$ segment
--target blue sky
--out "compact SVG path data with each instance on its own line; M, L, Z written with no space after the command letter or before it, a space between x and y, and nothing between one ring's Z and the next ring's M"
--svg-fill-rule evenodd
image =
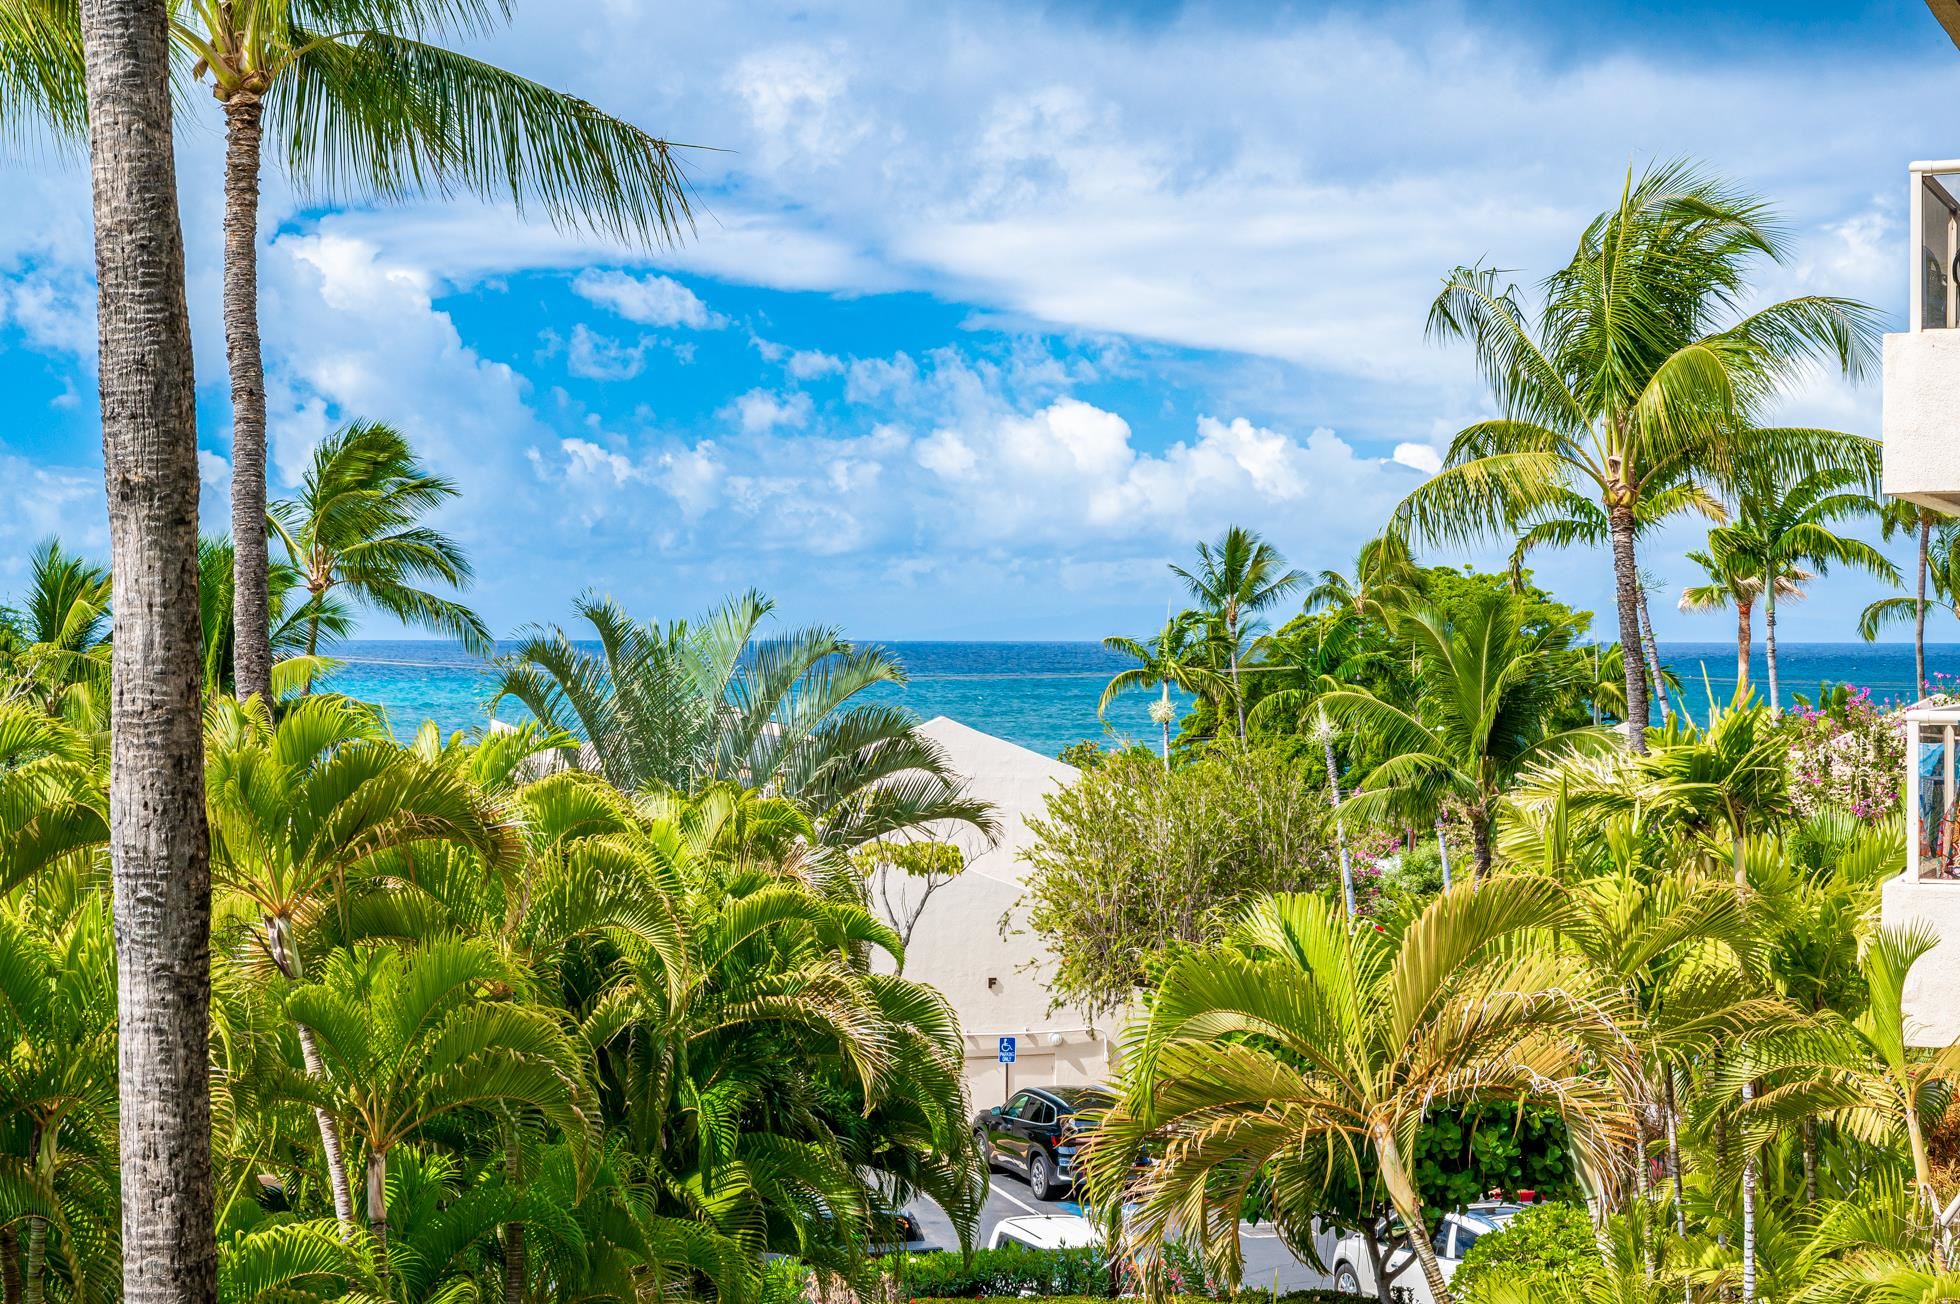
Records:
M1464 354L1424 343L1423 310L1448 267L1485 257L1534 278L1552 265L1633 164L1687 154L1775 199L1791 231L1792 258L1762 275L1762 293L1851 293L1895 315L1903 303L1905 162L1960 154L1960 56L1918 3L1162 4L1096 0L939 4L534 2L480 53L681 140L723 147L692 160L702 217L691 240L657 253L608 246L472 202L373 208L296 195L278 174L267 176L261 257L277 494L288 487L321 434L356 416L398 424L465 492L442 522L472 549L481 577L471 597L498 630L563 618L574 595L593 587L648 615L686 614L740 587L772 592L787 615L885 638L1078 638L1150 628L1175 596L1164 565L1233 521L1259 528L1304 568L1343 567L1459 427L1489 411ZM0 384L10 398L0 425L0 596L15 590L27 547L50 532L104 555L85 171L73 160L30 148L0 162ZM209 526L226 520L229 423L218 316L219 126L199 96L179 130ZM1818 375L1786 400L1787 419L1877 433L1878 394ZM1833 576L1783 619L1785 638L1846 639L1869 584ZM1603 611L1611 588L1603 556L1545 557L1539 575L1575 604ZM1679 527L1648 551L1655 584L1677 589L1694 530ZM1655 603L1663 637L1720 640L1730 626ZM1493 563L1498 549L1428 557Z

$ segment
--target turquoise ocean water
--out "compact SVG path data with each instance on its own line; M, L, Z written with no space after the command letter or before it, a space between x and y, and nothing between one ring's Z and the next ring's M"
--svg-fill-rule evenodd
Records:
M901 703L926 719L940 714L1049 755L1083 738L1157 741L1143 693L1123 697L1110 709L1107 730L1097 718L1096 703L1104 685L1126 662L1092 643L1024 642L894 642L886 645L906 667L911 680L903 686L878 686L870 696ZM383 705L395 732L405 738L429 718L446 730L480 728L488 718L484 704L490 678L484 665L452 645L428 641L352 641L335 650L345 663L330 684L334 689ZM1778 649L1782 691L1815 695L1820 680L1869 687L1875 699L1905 700L1912 696L1912 651L1908 645L1787 644ZM1710 688L1723 701L1733 690L1735 659L1733 645L1663 643L1663 657L1684 682L1686 704L1700 713ZM1960 644L1928 647L1929 671L1960 674ZM1760 689L1766 671L1759 646L1752 673ZM522 713L507 704L499 714L513 720Z

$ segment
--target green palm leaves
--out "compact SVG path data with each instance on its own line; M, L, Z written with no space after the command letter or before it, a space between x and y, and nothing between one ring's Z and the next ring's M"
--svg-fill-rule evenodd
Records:
M1678 162L1629 179L1618 204L1588 225L1570 262L1547 278L1535 324L1518 293L1495 267L1467 267L1451 272L1430 311L1431 336L1468 342L1502 414L1457 434L1441 473L1410 494L1396 511L1395 526L1428 538L1460 542L1565 516L1574 496L1597 502L1612 546L1632 750L1644 750L1647 686L1638 610L1636 537L1645 499L1725 466L1734 453L1732 431L1807 366L1826 359L1855 376L1870 368L1878 323L1870 309L1848 300L1807 296L1740 313L1753 260L1782 257L1781 235L1761 203ZM1782 432L1772 449L1779 465L1817 465L1834 440L1818 441L1815 432Z
M1506 1100L1549 1104L1564 1116L1583 1167L1604 1192L1616 1182L1615 1156L1633 1130L1622 1092L1596 1066L1626 1062L1616 996L1599 990L1573 955L1542 943L1546 930L1574 924L1564 889L1549 879L1502 877L1442 894L1398 937L1351 927L1337 906L1314 897L1278 895L1249 907L1227 944L1174 959L1145 1014L1128 1034L1121 1098L1099 1128L1088 1170L1096 1197L1113 1201L1128 1182L1135 1147L1150 1138L1160 1158L1134 1185L1129 1245L1147 1260L1165 1235L1201 1245L1216 1268L1234 1279L1239 1269L1238 1220L1244 1195L1256 1181L1269 1181L1278 1218L1304 1220L1319 1190L1343 1175L1378 1174L1396 1211L1411 1229L1435 1298L1450 1298L1428 1248L1410 1157L1423 1113L1455 1102Z
M452 636L473 652L487 655L494 643L482 621L465 606L420 586L432 581L461 588L473 577L462 549L448 536L421 519L456 496L454 484L425 470L402 434L380 423L357 422L341 428L316 447L297 496L271 506L272 524L309 596L299 615L305 629L305 654L315 654L321 633L332 633L342 595L408 624Z
M1187 614L1167 619L1161 632L1145 642L1118 636L1103 639L1106 650L1135 659L1139 663L1111 678L1097 703L1098 718L1102 718L1118 695L1135 690L1159 689L1162 697L1150 710L1162 733L1162 757L1169 766L1170 728L1174 714L1169 692L1173 686L1185 692L1212 698L1222 697L1226 679L1198 662L1204 636L1196 621Z
M882 649L857 647L832 628L811 628L764 636L760 629L773 604L753 592L736 598L696 622L635 622L612 602L583 597L575 607L597 638L598 651L588 650L560 628L529 630L503 660L493 702L513 697L549 727L589 740L592 766L622 790L697 792L728 781L786 796L815 820L817 839L826 846L848 848L932 821L953 820L993 832L991 809L967 796L937 745L916 731L914 717L897 706L862 699L880 685L903 683L903 671Z
M1246 709L1240 683L1240 663L1263 615L1308 580L1304 573L1289 569L1280 553L1254 531L1233 525L1214 544L1199 543L1197 565L1191 569L1173 565L1170 570L1181 579L1226 651L1230 685L1236 704L1239 738L1246 738Z

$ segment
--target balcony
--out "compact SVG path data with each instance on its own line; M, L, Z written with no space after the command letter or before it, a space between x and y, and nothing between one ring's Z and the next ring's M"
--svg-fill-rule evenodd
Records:
M1883 355L1883 486L1885 493L1949 513L1960 513L1960 397L1960 198L1960 160L1911 164L1909 330L1885 336Z
M1919 1046L1945 1046L1960 1039L1960 1005L1952 997L1960 987L1960 819L1956 812L1956 747L1960 745L1960 707L1925 702L1909 707L1905 717L1906 738L1903 795L1907 854L1904 872L1882 884L1881 917L1886 926L1925 923L1941 938L1937 946L1909 973L1904 993L1909 1043ZM1909 334L1891 339L1919 338Z

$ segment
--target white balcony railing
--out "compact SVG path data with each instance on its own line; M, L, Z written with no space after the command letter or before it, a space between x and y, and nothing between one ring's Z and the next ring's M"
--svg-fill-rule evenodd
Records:
M1960 230L1960 204L1948 187L1949 179L1960 188L1960 160L1937 162L1915 162L1911 164L1910 249L1917 251L1911 267L1910 331L1949 329L1960 325Z

